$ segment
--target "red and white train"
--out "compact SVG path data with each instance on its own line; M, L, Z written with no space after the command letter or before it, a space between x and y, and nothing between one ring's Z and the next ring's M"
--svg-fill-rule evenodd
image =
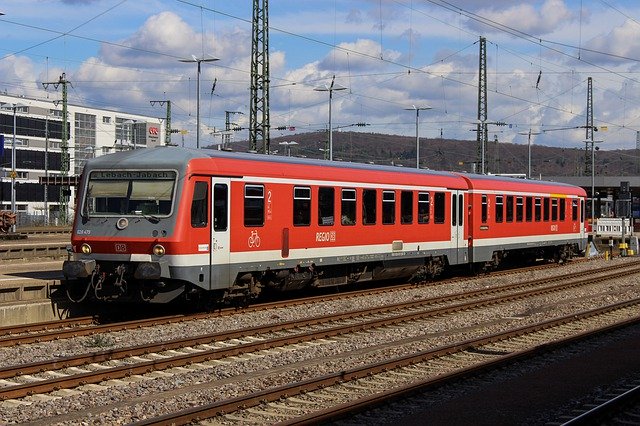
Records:
M584 212L585 190L564 184L510 178L227 152L162 147L130 151L99 157L88 162L81 181L72 238L73 258L63 264L67 293L72 300L138 300L161 303L197 295L220 301L239 300L245 302L267 289L283 290L342 285L394 278L419 279L436 276L449 266L468 264L481 269L498 265L507 254L561 260L586 248Z

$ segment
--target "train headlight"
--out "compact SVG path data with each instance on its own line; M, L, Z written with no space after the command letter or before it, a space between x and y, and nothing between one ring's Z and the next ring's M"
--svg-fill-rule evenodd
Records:
M128 227L129 222L127 218L122 217L117 220L116 225L117 229L122 230Z
M163 256L165 253L165 249L162 245L158 244L156 244L153 248L153 254L157 256Z
M91 254L92 250L90 245L86 243L83 243L80 248L81 252L86 255Z

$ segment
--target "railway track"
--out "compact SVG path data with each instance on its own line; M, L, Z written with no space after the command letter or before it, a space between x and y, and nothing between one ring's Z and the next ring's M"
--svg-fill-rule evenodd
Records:
M176 323L199 320L236 314L237 310L233 308L228 308L212 313L201 313L189 315L175 315L104 324L99 324L97 319L92 317L72 318L64 320L0 328L0 347L12 346L22 344L37 343L75 337L96 335L101 333L114 332L152 326L165 325ZM414 287L415 283L378 288L354 291L330 295L315 296L283 301L270 302L253 305L243 309L242 312L251 312L282 308L299 305L311 305L321 302L333 300L342 300L398 291ZM439 298L427 299L425 303L437 303L449 300L457 300L500 291L505 291L521 287L534 286L540 283L570 279L582 276L592 276L594 271L583 272L560 275L555 277L528 281L504 287L493 287L477 292L466 292ZM621 267L613 265L599 270L601 272L615 271ZM640 261L627 263L624 268L633 268L640 265ZM500 274L521 273L522 270L501 271ZM447 285L447 279L436 283L438 285ZM540 265L526 270L540 270ZM542 268L550 267L545 264Z
M567 277L533 281L461 294L457 294L380 307L256 327L249 327L231 331L113 350L8 367L0 369L0 399L21 398L30 395L47 393L89 384L96 384L169 369L184 368L207 368L205 364L222 361L227 358L247 356L256 352L305 345L321 345L329 339L341 339L354 333L367 332L385 327L401 327L406 323L446 317L456 313L483 309L515 300L556 292L611 279L622 274L640 274L639 265L627 265L622 271L613 268L596 276L590 271L585 272L586 277L576 280L576 274L571 274L571 280ZM561 280L566 282L549 283Z
M430 386L440 385L448 381L496 367L549 349L638 322L637 310L640 305L640 298L630 301L556 319L535 325L513 329L488 336L469 340L451 345L342 371L273 388L140 421L136 425L168 425L185 424L207 418L214 418L218 421L264 423L277 423L282 425L311 424L336 419L407 393Z
M613 424L627 425L638 424L640 417L640 380L625 383L610 390L603 396L589 406L585 407L584 411L576 410L578 414L572 417L566 416L561 419L563 426L579 426L599 424Z

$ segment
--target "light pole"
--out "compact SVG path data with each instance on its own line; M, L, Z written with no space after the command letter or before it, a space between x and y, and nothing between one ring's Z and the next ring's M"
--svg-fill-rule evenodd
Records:
M333 91L341 90L345 90L347 88L339 85L335 86L335 76L334 74L330 85L326 85L313 89L316 91L329 91L329 125L328 123L329 129L329 161L333 161L332 123L332 95Z
M530 128L528 132L519 132L519 134L524 135L528 135L528 166L527 179L531 179L531 136L534 135L538 135L541 133L537 131L533 132Z
M197 63L197 89L196 87L197 95L197 107L196 120L197 124L196 135L196 146L199 150L200 146L200 85L201 63L204 62L211 62L219 60L219 58L212 57L204 58L206 57L199 58L194 55L193 54L191 59L181 59L180 62L191 63Z
M591 222L592 230L594 229L595 211L595 144L604 142L603 140L599 140L587 139L582 142L586 144L591 144Z
M419 140L419 114L420 110L428 110L433 109L429 106L417 106L413 105L412 108L405 108L405 110L416 110L416 122L415 126L416 138L416 168L419 170L420 166L419 159L420 161Z
M486 141L488 133L487 128L487 124L492 124L500 126L505 125L505 122L500 122L481 120L477 120L474 124L478 124L478 128L471 131L477 131L481 133L481 174L485 174L485 163Z
M9 105L13 111L13 135L12 144L11 167L11 208L12 214L16 215L16 180L17 176L16 167L16 132L17 128L16 113L17 108L23 107L25 105L18 103L10 103L2 102L0 105ZM11 232L16 233L16 224L14 223L11 228ZM16 217L16 223L17 221L17 215Z

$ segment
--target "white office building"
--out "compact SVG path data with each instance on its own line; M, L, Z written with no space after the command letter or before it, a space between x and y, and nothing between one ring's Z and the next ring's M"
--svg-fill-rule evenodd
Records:
M63 131L62 105L53 101L0 94L0 210L15 211L18 215L18 225L43 224L63 224L73 219L74 209L75 188L72 184L79 176L87 159L123 150L147 148L164 144L165 132L162 118L138 115L68 104L67 109L67 161L63 161L62 143ZM58 178L62 184L46 184ZM11 183L15 182L13 195L11 188ZM69 179L62 179L66 175Z

